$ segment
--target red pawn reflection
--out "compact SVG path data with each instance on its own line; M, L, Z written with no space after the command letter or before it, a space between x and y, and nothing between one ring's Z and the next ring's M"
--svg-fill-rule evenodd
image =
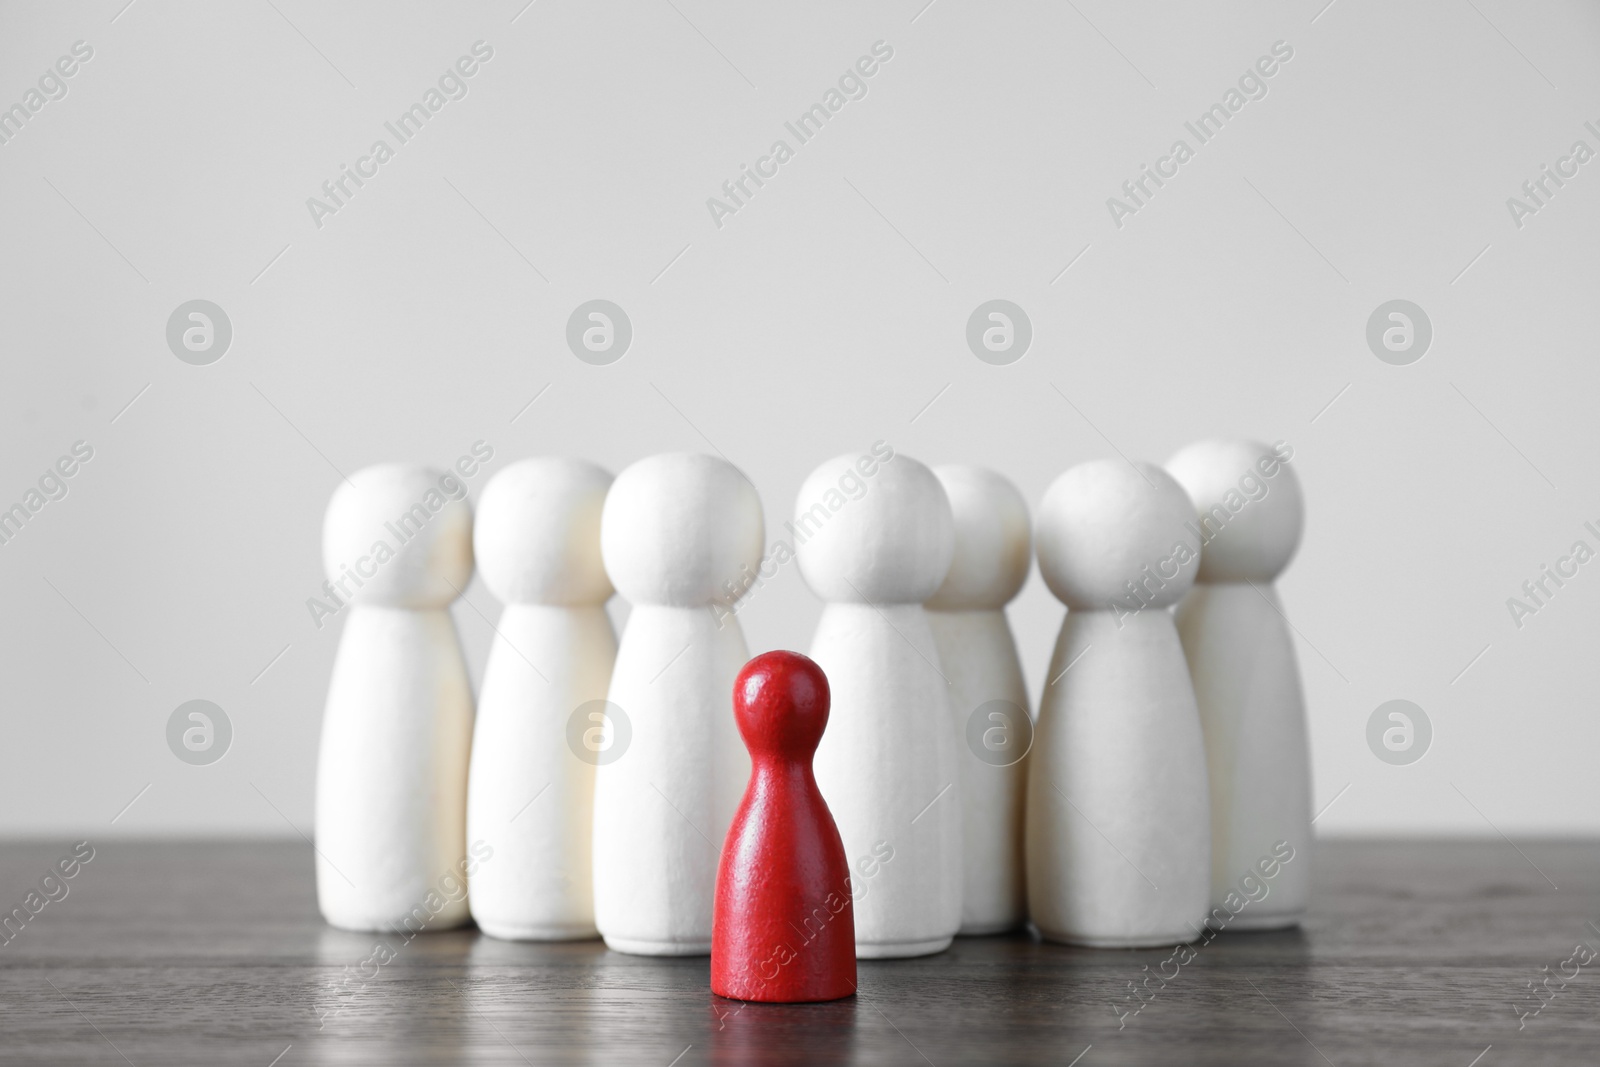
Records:
M750 1001L800 1002L835 1000L855 993L856 973L853 913L847 861L839 833L814 778L811 761L828 721L830 698L827 677L812 660L795 652L771 651L747 662L734 686L735 718L753 763L749 784L724 844L716 888L711 959L711 989L720 996Z

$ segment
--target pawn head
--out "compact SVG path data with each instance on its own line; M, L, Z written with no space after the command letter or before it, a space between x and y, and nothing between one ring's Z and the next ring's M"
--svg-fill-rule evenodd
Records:
M322 540L324 564L329 583L356 603L426 609L445 607L464 590L473 572L472 514L464 485L456 475L413 464L391 463L359 469L335 489L326 512Z
M674 453L651 456L630 465L614 480L604 502L600 535L605 570L619 593L633 603L703 607L727 599L730 583L737 588L745 571L757 568L763 551L764 523L760 500L753 485L736 467L721 458L700 454Z
M532 457L503 468L486 484L479 500L474 535L475 555L479 571L491 592L504 603L536 603L556 605L603 604L614 592L601 558L600 541L601 513L612 478L608 472L586 461L556 457Z
M1291 561L1301 539L1304 517L1303 498L1296 473L1288 463L1289 446L1271 447L1257 442L1207 440L1188 445L1168 460L1167 469L1189 494L1204 539L1198 580L1206 582L1273 581Z
M1145 463L1131 464L1122 460L1098 460L1077 465L1059 476L1047 491L1038 511L1036 546L1041 573L1054 595L1073 609L1106 610L1113 604L1131 606L1130 593L1136 588L1146 608L1175 604L1192 585L1197 567L1192 543L1195 539L1183 526L1193 518L1193 509L1181 486L1161 468ZM1187 545L1183 552L1174 552L1179 545Z
M821 740L829 718L830 690L824 671L811 659L795 652L778 650L765 653L750 660L741 670L734 684L733 700L736 723L751 755L808 761Z
M936 591L948 572L954 549L954 519L943 487L930 468L902 454L880 463L876 454L848 454L826 461L809 476L799 492L793 526L802 542L796 550L802 575L816 594L829 602L922 603Z
M933 469L950 500L955 530L953 560L943 583L925 606L937 610L998 610L1016 596L1026 579L1032 561L1030 515L1022 495L1010 481L993 471L978 466L948 465Z

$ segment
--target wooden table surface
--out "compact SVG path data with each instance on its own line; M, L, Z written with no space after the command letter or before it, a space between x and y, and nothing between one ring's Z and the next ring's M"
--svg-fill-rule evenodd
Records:
M947 953L911 961L861 963L859 995L827 1006L740 1005L709 993L707 959L647 959L610 953L598 942L540 945L499 942L470 930L420 935L383 964L370 963L377 937L330 930L316 915L310 848L298 843L181 842L96 844L94 857L0 951L0 1063L181 1065L422 1064L830 1064L1319 1064L1468 1065L1600 1063L1600 957L1584 967L1570 961L1580 939L1599 944L1600 842L1502 842L1332 842L1318 846L1314 906L1303 931L1221 934L1133 1015L1128 987L1172 952L1072 949L1019 936L959 940ZM0 845L0 908L16 907L69 846L65 843ZM1539 1015L1517 1016L1536 1007L1527 984L1551 976Z

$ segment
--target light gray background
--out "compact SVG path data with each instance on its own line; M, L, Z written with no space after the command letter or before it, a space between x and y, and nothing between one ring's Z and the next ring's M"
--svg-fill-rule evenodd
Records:
M881 437L921 461L987 463L1014 479L1032 504L1068 465L1118 452L1158 461L1203 435L1289 440L1308 499L1308 535L1281 585L1308 691L1320 833L1540 834L1600 831L1595 793L1598 561L1517 630L1505 602L1597 520L1594 305L1600 161L1591 163L1519 231L1504 202L1600 121L1600 8L1575 2L1112 4L976 4L963 0L769 7L691 0L414 5L109 2L0 7L0 103L12 104L78 39L95 55L0 153L0 307L4 320L0 506L12 504L78 438L95 457L0 555L4 739L0 834L308 833L319 721L340 625L312 628L304 601L319 587L321 513L342 472L394 458L446 465L481 437L497 450L486 476L525 454L585 455L615 470L652 451L719 449L750 475L776 531L812 466ZM704 203L881 38L895 57L738 215L715 228ZM305 203L480 38L495 57L339 214L314 227ZM1114 227L1105 200L1156 157L1278 39L1295 57L1137 216ZM806 647L820 608L791 565L742 614L751 648ZM1415 700L1433 719L1433 749L1414 766L1387 766L1366 747L1367 716L1390 698ZM169 713L194 697L217 701L233 720L232 750L210 767L180 763L163 739ZM1363 338L1371 310L1396 297L1418 302L1436 329L1427 357L1405 368L1378 361ZM597 296L627 309L636 338L620 363L590 367L564 346L567 315ZM1020 363L989 367L965 347L968 313L994 297L1025 307L1036 337ZM163 338L169 314L195 297L216 301L233 321L232 349L206 368L180 363ZM1036 699L1061 610L1035 574L1011 612ZM499 604L477 583L454 612L478 677Z

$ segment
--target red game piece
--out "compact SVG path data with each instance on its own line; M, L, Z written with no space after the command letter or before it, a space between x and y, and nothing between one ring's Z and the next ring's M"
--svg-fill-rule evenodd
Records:
M770 651L747 662L734 686L735 719L752 759L752 776L724 844L716 887L711 958L711 989L718 995L741 1000L790 1003L834 1000L854 994L856 987L854 928L849 870L840 835L813 776L812 757L827 725L830 700L827 678L814 661L794 652Z

